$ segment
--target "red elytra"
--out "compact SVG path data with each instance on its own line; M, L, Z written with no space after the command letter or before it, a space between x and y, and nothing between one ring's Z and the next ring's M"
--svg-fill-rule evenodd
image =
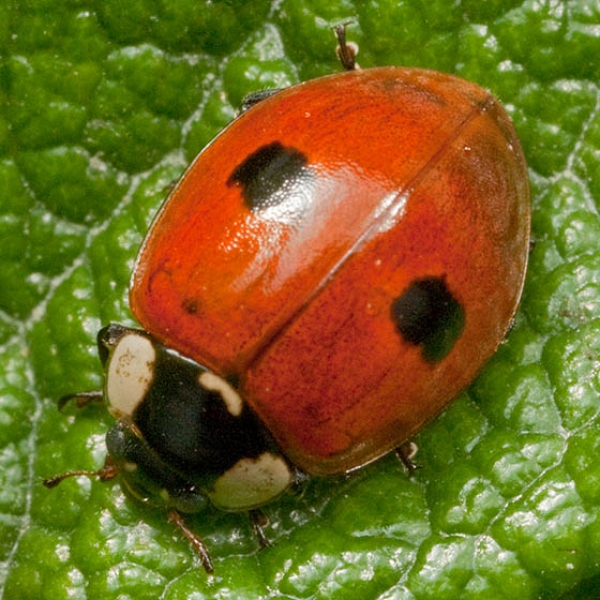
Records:
M165 344L236 382L242 396L256 411L291 460L310 474L330 474L347 471L372 461L409 438L467 386L504 338L520 297L528 254L529 224L529 192L525 160L512 124L497 100L479 86L449 75L418 69L386 67L346 72L317 79L280 91L244 112L197 157L157 215L138 257L130 297L133 313L143 326Z

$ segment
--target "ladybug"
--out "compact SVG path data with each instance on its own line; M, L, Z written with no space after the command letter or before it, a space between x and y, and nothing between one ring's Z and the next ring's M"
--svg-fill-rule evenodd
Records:
M450 75L414 68L355 68L355 51L342 26L335 28L344 71L284 89L252 95L240 115L197 156L158 213L137 257L130 294L131 308L143 330L111 324L99 331L98 347L105 374L104 390L65 397L59 403L102 400L117 421L107 434L107 463L95 473L76 471L46 479L48 488L73 475L95 475L105 481L118 475L123 489L136 499L165 507L171 520L191 542L209 573L213 568L206 546L186 525L182 514L201 511L210 503L224 511L250 511L262 545L267 544L257 510L308 476L348 473L400 447L467 386L503 340L519 301L527 262L530 218L527 167L513 124L497 100L479 86Z

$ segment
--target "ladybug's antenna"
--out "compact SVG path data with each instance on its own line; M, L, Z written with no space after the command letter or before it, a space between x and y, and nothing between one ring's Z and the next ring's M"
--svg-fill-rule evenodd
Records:
M83 408L89 404L99 402L103 402L103 391L90 391L88 392L82 392L70 394L61 397L58 402L58 408L61 412L67 404L73 401L78 409Z
M347 42L346 37L346 27L352 22L346 22L341 24L336 25L333 27L334 33L338 41L338 45L336 48L336 53L344 69L350 71L358 69L359 67L355 60L358 53L358 45L353 42Z

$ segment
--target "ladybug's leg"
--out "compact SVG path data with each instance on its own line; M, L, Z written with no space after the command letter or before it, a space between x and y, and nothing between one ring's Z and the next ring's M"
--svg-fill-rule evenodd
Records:
M336 53L344 69L350 71L358 69L358 65L356 62L356 56L358 52L358 46L354 43L346 41L346 30L347 22L333 27L334 33L338 41L338 45L336 49ZM264 100L272 96L282 90L277 88L254 92L249 94L244 98L240 109L240 113L244 113L249 109Z
M67 478L82 476L90 478L97 478L104 482L112 479L119 473L119 469L112 459L110 455L106 455L104 466L95 471L81 470L72 471L46 478L43 482L44 486L50 489L55 487Z
M413 460L418 451L418 447L413 441L407 441L395 449L395 452L398 458L401 462L410 476L411 474L421 466Z
M255 92L249 94L243 98L242 103L240 110L240 113L243 113L255 105L281 91L281 88L272 89L259 91Z
M354 43L346 41L346 27L348 23L343 23L333 27L334 33L338 41L338 45L336 48L336 53L340 62L345 70L350 71L355 70L359 68L356 62L356 58L358 51L358 46Z
M358 52L358 47L355 43L347 42L345 33L347 22L333 27L335 35L338 41L338 45L336 49L336 53L344 69L350 71L358 69L358 65L356 62L356 56ZM244 97L239 113L243 113L257 104L279 92L282 88L277 88L253 92Z
M168 520L179 530L190 543L201 561L204 568L208 574L212 574L215 571L207 548L199 536L189 529L178 511L174 509L170 509L168 512Z
M266 536L263 528L268 525L268 519L262 511L258 509L254 509L249 511L249 515L251 520L252 528L254 533L258 539L260 547L263 548L270 546L270 542Z
M104 401L103 395L103 391L91 391L87 392L82 392L65 395L58 400L58 409L61 410L65 407L67 403L74 401L78 409L84 408L86 406L91 403L100 403Z

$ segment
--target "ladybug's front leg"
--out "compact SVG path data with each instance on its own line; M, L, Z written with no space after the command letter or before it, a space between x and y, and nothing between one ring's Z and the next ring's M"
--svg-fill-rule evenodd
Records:
M75 477L84 476L91 479L96 478L103 482L112 480L119 474L120 470L118 466L113 460L111 456L107 455L103 466L97 470L76 470L63 473L49 477L43 480L43 484L46 488L51 489L55 487L66 479Z
M174 525L184 536L190 543L193 549L200 559L204 568L209 575L214 573L214 568L207 548L202 540L198 535L188 528L179 512L173 508L168 511L168 521Z
M183 518L179 512L173 508L168 511L168 519L184 536L188 540L199 557L205 570L209 574L213 574L214 569L210 555L206 546L202 540L197 534L187 527ZM261 549L271 545L268 539L264 533L263 527L268 526L268 520L262 511L254 509L249 511L253 531L258 539L259 543Z
M264 527L268 525L269 521L265 514L259 509L254 509L249 511L249 514L251 521L253 531L258 540L261 549L270 546L271 544L264 532Z

